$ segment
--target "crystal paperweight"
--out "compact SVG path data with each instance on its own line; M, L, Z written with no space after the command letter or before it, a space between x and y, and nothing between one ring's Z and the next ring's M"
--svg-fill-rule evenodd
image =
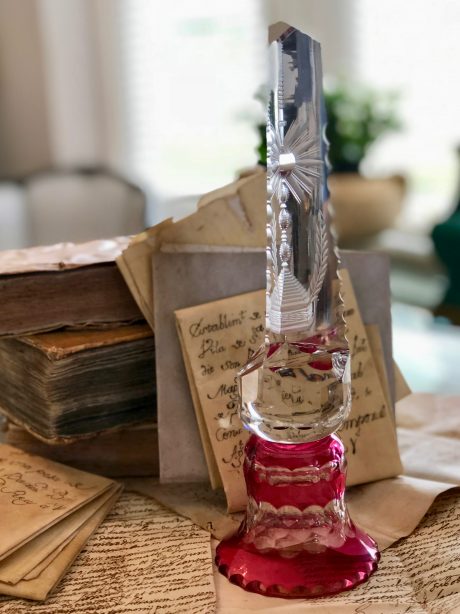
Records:
M270 83L267 125L267 243L265 343L238 374L242 423L252 434L247 444L244 468L248 497L246 516L237 534L219 544L215 560L219 569L232 582L247 590L278 597L317 597L349 589L366 580L376 568L379 556L375 542L352 524L344 500L346 465L343 445L334 432L340 428L351 407L350 354L347 340L338 272L338 256L328 222L327 145L324 135L326 120L322 89L321 53L319 44L305 34L283 23L272 27L273 41L270 46Z

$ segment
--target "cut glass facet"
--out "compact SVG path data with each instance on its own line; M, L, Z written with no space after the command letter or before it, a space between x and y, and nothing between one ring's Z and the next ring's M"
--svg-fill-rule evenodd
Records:
M320 47L318 43L296 29L288 27L270 46L271 78L267 130L268 158L267 187L267 317L265 344L240 374L240 389L242 404L242 420L247 428L267 440L282 442L309 442L334 432L345 418L350 406L350 370L348 345L345 339L339 281L337 275L338 261L328 227L328 205L326 143L324 139L325 115L323 98Z
M239 374L242 422L253 433L246 446L244 469L248 498L246 517L237 534L219 544L216 554L217 567L229 580L247 590L278 597L316 597L350 589L366 580L376 568L379 556L375 541L352 524L344 500L346 465L343 445L333 432L340 427L351 406L350 354L345 332L336 249L329 230L325 127L320 50L318 43L294 28L276 24L278 35L270 47L271 86L267 127L268 166L267 171L267 292L265 342Z

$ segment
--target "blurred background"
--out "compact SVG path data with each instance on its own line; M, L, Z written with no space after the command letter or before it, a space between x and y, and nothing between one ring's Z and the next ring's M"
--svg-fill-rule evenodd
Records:
M167 216L180 217L194 210L199 195L232 181L240 170L252 167L265 155L260 137L265 113L260 98L265 80L267 25L280 19L304 30L322 43L333 173L330 183L341 247L382 250L390 255L396 357L414 390L460 392L459 374L460 325L460 123L459 119L460 83L457 77L457 60L460 56L460 3L456 0L405 2L398 0L235 0L228 2L205 0L64 0L0 0L0 249L135 233Z

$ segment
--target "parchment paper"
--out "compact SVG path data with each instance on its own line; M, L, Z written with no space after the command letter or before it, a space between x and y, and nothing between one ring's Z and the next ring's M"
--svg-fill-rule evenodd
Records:
M216 464L225 491L230 512L240 511L246 506L246 491L242 471L245 443L249 435L243 428L238 414L239 404L237 385L235 378L237 370L243 366L264 340L264 290L175 311L186 369L206 457L215 460L215 464L208 464L212 484L219 485L214 474ZM375 362L347 271L342 270L345 310L352 361L352 410L339 434L344 441L348 462L348 485L374 481L399 474L402 469L399 457L392 411L388 402L389 394L384 360ZM381 344L374 341L382 357ZM203 435L204 426L208 432Z
M131 493L125 493L97 532L93 536L57 589L45 603L32 606L35 614L154 614L214 614L216 605L209 534L196 526L190 521L170 512L153 500ZM31 604L23 600L9 600L0 602L0 612L7 614L30 614Z
M30 455L9 445L0 444L0 514L2 530L0 532L0 561L45 530L58 522L90 501L99 496L114 484L111 480L71 468L37 456Z
M108 501L113 498L115 493L119 490L119 486L115 484L104 493L40 534L7 557L0 562L0 587L2 583L15 584L25 578L30 579L36 577L59 553L98 509Z
M91 535L102 522L116 501L120 493L120 488L116 487L109 492L110 496L100 505L92 506L93 513L75 533L62 543L63 547L52 553L38 565L21 580L15 584L0 582L0 593L17 597L42 601L48 597L80 552ZM15 612L19 611L19 605L17 610L13 609L7 611ZM0 611L4 607L0 602Z

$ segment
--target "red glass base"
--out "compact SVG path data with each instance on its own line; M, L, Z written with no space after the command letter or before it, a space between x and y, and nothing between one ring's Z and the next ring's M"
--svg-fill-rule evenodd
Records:
M330 436L316 442L305 444L283 444L268 442L253 435L246 446L245 475L248 492L248 505L245 519L235 535L219 544L216 555L216 563L220 572L232 582L249 591L271 596L290 598L318 597L348 590L365 581L376 570L379 554L376 543L366 534L353 525L344 502L345 478L345 463L343 445L337 437Z

